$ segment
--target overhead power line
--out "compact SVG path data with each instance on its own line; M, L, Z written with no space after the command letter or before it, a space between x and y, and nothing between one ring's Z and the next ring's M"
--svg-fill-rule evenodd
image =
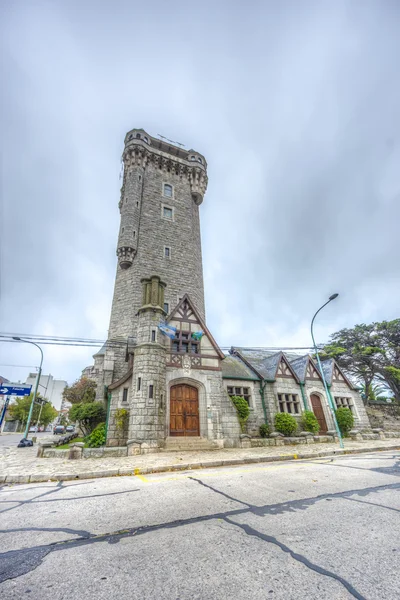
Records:
M0 333L0 341L6 342L19 343L12 338L17 337L33 341L39 344L48 345L83 347L91 347L96 348L105 345L110 348L125 347L127 343L127 340L114 339L106 340L95 339L79 337L53 336L13 333ZM268 351L291 350L312 350L314 346L252 346L248 347L231 345L232 346L220 346L221 350L229 350L233 347L249 351L256 351L261 350ZM322 348L325 344L321 344L317 347Z

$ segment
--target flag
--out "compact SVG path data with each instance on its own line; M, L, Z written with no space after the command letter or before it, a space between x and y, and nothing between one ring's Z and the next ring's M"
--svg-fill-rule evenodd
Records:
M201 339L204 334L204 332L200 331L198 332L192 332L192 333L191 337L196 340L201 340Z
M164 322L165 323L160 323L158 326L159 330L165 335L171 339L174 339L177 330L176 327L174 327Z

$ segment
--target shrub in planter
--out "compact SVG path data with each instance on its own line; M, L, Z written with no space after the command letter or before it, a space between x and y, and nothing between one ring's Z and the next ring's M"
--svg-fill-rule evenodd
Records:
M341 407L336 410L336 417L341 434L345 437L347 437L349 431L353 428L354 424L354 418L353 414L349 408Z
M320 426L315 415L312 411L306 410L303 413L301 421L301 425L304 431L306 431L310 432L314 434L318 434L320 427Z
M89 448L94 448L103 446L106 442L106 434L105 423L99 423L89 436L86 437L85 440Z
M232 396L231 399L236 408L241 429L243 433L245 430L245 426L249 416L250 412L249 406L244 398L240 396Z
M291 414L285 413L276 413L274 421L276 430L281 433L285 436L292 436L296 431L298 426L295 418Z
M262 438L265 438L269 436L271 432L270 426L266 424L262 424L259 428L259 433Z

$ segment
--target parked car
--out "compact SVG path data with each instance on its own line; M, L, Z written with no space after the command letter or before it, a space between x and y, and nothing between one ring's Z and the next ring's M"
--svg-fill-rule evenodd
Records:
M66 428L66 432L74 432L74 426L72 425L68 425Z
M29 428L29 432L31 433L36 432L36 426L32 426Z
M56 435L64 434L65 432L65 427L62 425L58 425L54 427L53 434Z

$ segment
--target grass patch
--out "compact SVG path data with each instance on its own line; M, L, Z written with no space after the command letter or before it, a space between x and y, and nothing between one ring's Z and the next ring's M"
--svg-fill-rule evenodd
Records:
M80 437L76 438L70 442L56 447L56 449L64 450L65 449L69 449L71 445L77 442L84 442L85 440L83 437L79 438ZM88 447L86 443L85 442L85 447Z

